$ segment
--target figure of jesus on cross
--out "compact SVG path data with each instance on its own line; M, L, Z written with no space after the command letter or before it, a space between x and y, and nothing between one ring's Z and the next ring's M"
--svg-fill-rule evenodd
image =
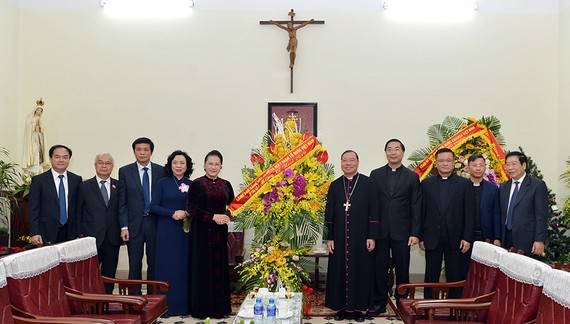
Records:
M301 23L299 26L294 27L293 22L288 22L286 27L279 23L272 20L269 21L276 26L288 32L289 36L289 41L286 50L289 52L290 60L289 68L293 68L295 60L298 41L296 37L296 31L310 23L314 22L314 19ZM295 14L292 9L289 15L293 18Z
M307 21L300 21L294 20L295 14L294 10L292 8L288 14L291 18L290 21L275 21L271 20L267 21L260 21L260 25L268 25L272 24L288 32L289 40L286 49L289 53L290 62L289 65L291 72L291 93L293 93L293 69L295 62L298 43L296 32L299 29L304 27L309 24L324 24L324 21L320 20L316 20L312 19Z

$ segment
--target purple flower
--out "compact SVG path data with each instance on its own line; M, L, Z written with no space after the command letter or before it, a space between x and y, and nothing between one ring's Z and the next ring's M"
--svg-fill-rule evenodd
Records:
M306 192L305 188L307 184L306 180L301 174L297 174L294 179L293 182L293 194L295 197L295 201L299 201Z
M293 176L294 172L292 169L288 168L286 169L285 169L283 173L286 178L289 178Z
M277 191L274 187L273 190L264 197L264 201L263 206L264 204L264 208L263 212L266 214L268 213L270 208L271 208L272 204L279 201L279 196Z

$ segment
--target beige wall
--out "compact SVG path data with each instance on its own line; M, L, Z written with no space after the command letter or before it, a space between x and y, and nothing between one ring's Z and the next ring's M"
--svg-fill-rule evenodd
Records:
M13 0L0 0L0 147L4 147L11 151L11 157L17 160L18 148L19 147L16 135L19 131L16 122L18 117L17 108L17 93L18 89L17 84L17 55L18 25L19 12Z
M559 117L557 121L559 127L558 142L558 164L557 173L562 174L568 167L565 161L570 159L570 128L567 126L570 121L570 30L570 0L562 0L560 2L559 31L559 58L560 56L559 73L560 80L559 89ZM564 188L561 184L556 195L561 206L570 193L570 190Z
M98 6L76 9L11 8L10 23L2 19L0 33L7 34L12 41L0 40L0 58L8 49L13 64L19 56L18 78L12 64L0 63L1 71L8 70L11 77L0 76L0 82L12 85L8 102L16 104L12 93L18 92L16 125L2 121L17 137L5 143L18 148L22 147L24 119L41 95L47 104L44 114L49 144L64 143L74 149L71 169L87 178L93 175L92 159L97 152L108 151L114 155L119 166L133 161L130 144L137 136L149 136L156 142L155 161L163 164L168 153L177 148L186 149L195 160L196 175L202 175L201 161L206 152L216 147L225 155L223 175L237 188L241 181L240 168L249 161L249 149L258 144L267 126L267 101L319 102L318 126L320 138L336 164L341 152L348 148L356 149L361 157L361 172L366 173L385 163L382 150L385 139L399 137L411 151L427 145L426 129L429 125L441 122L446 115L469 116L496 115L502 122L508 149L515 149L520 145L536 160L550 188L561 190L558 179L568 152L568 129L562 119L568 120L568 97L563 94L569 83L559 72L568 66L567 10L559 17L555 0L517 2L497 0L482 2L473 21L456 24L414 24L389 21L381 10L305 10L300 6L295 7L298 19L324 19L327 24L308 26L298 32L299 47L295 73L295 93L290 95L286 33L273 26L260 26L258 20L285 19L288 10L201 10L198 2L189 18L152 21L110 19ZM414 250L413 272L423 272L423 261Z

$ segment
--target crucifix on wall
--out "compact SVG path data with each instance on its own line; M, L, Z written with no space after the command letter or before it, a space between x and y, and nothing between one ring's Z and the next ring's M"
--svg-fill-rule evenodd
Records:
M288 14L290 17L290 21L275 21L271 20L267 21L260 21L260 25L268 25L272 24L288 32L289 37L289 41L286 49L289 53L290 63L289 62L290 74L290 92L293 93L293 69L295 61L298 42L296 35L296 31L301 28L306 26L308 24L322 24L326 23L322 20L316 20L312 19L307 21L302 21L294 20L295 14L294 10L292 9Z

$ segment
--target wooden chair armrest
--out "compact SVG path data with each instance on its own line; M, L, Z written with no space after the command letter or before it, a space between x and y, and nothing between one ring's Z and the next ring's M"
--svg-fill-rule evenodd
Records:
M169 283L163 281L147 280L123 279L118 279L102 276L104 283L109 283L118 284L119 288L119 295L131 295L130 293L134 287L134 286L143 284L151 286L151 294L157 294L159 288L161 292L167 292L169 289Z
M114 302L121 303L124 311L128 314L133 310L141 310L148 302L144 297L134 296L123 296L104 294L85 294L87 293L77 294L65 291L69 301L76 301L81 303L83 313L90 314L101 314L106 311L108 311L108 306L109 302Z
M416 311L423 315L427 313L428 319L433 321L436 309L446 309L450 310L450 315L452 320L467 321L472 321L477 320L476 315L477 311L488 309L490 308L491 302L477 303L456 303L448 301L441 303L431 303L424 305L416 305Z
M461 281L453 282L421 283L411 283L401 284L397 286L398 293L403 295L409 290L408 297L412 299L415 297L415 288L432 288L440 290L442 289L446 289L458 287L463 287L465 283L465 279Z
M410 305L412 309L419 315L424 315L424 310L432 305L440 305L438 308L445 308L441 305L461 304L478 304L482 303L491 302L494 296L495 292L492 292L487 294L471 298L448 299L444 300L419 300L415 301Z
M111 320L90 318L66 317L52 317L36 316L21 310L13 306L11 306L13 317L15 324L42 323L50 324L54 323L65 324L81 323L102 324L112 324L115 323Z
M48 317L28 318L13 316L14 322L16 324L33 324L37 323L54 324L74 324L79 323L102 324L113 324L114 322L110 320L90 318L68 317Z

